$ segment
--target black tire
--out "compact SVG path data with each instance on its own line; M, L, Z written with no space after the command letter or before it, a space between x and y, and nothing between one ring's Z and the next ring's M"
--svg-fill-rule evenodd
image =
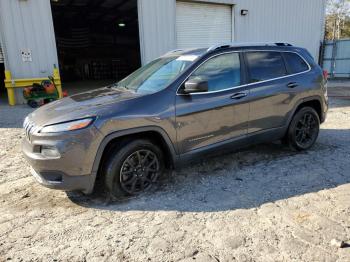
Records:
M34 100L28 100L27 105L28 103L28 106L32 107L30 108L35 108L39 107L39 104Z
M309 107L303 107L295 114L290 124L286 137L289 145L292 150L301 151L310 149L315 143L318 137L320 126L320 122L319 117L317 113L313 108Z
M138 139L125 144L111 152L111 156L105 163L104 170L104 175L105 185L110 195L116 198L133 195L138 195L150 189L164 171L164 161L162 152L158 146L147 140Z

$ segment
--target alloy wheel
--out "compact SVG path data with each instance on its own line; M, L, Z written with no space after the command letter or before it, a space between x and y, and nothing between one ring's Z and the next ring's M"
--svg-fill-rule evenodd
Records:
M120 172L120 182L122 189L128 193L133 195L138 194L149 189L153 183L157 180L159 174L160 164L158 158L156 154L149 150L145 149L136 151L127 157L123 163Z
M306 148L312 144L316 138L318 133L318 129L317 120L316 120L314 115L310 113L305 113L299 120L297 123L295 130L295 140L298 146L304 148Z

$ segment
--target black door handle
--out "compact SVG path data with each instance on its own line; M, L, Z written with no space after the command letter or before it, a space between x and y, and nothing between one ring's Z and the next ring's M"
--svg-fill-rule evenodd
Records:
M230 97L232 98L230 99L236 99L237 100L243 98L247 96L247 93L243 92L238 92L240 93L236 93Z
M298 86L299 85L295 82L292 82L286 85L288 86L286 87L290 88L294 88Z

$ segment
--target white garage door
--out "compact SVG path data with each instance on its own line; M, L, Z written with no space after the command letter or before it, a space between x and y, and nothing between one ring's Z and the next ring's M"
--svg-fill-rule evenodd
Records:
M220 43L233 41L233 14L231 5L219 5L215 4L193 3L177 1L176 6L176 24L177 48L208 47Z

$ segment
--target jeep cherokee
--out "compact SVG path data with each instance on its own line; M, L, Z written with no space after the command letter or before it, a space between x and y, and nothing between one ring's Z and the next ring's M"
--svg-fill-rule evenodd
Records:
M112 196L132 195L138 194L150 188L157 180L164 170L211 153L220 153L257 143L277 140L281 140L297 151L309 149L315 142L318 136L320 124L325 121L328 105L327 98L326 79L321 68L316 64L307 50L284 43L264 43L262 44L229 44L213 46L207 49L175 50L149 63L116 84L68 97L41 107L26 117L24 127L26 135L23 141L23 152L31 167L32 174L41 184L50 188L65 190L78 190L88 194L92 192L97 178L101 179Z

